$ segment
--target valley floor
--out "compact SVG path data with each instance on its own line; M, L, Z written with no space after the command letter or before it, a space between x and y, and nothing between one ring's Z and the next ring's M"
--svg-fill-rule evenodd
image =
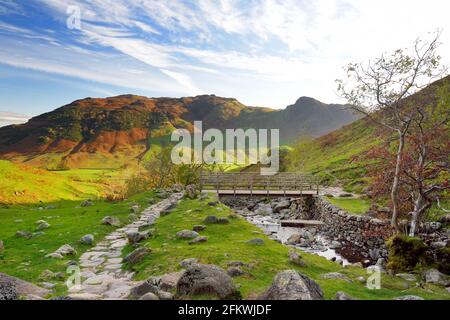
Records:
M232 210L222 204L210 205L214 199L192 200L186 199L167 214L160 217L150 229L152 236L148 239L140 242L139 246L148 248L152 251L139 263L132 266L124 265L125 271L134 273L134 281L145 280L152 276L158 276L183 270L180 264L183 260L193 258L204 264L214 264L226 269L230 261L239 261L244 263L244 274L233 278L241 294L244 299L255 299L270 286L275 275L280 271L294 269L314 279L322 288L326 299L333 299L338 291L342 291L356 299L393 299L400 296L415 295L428 299L450 299L449 293L443 288L419 282L418 286L413 282L408 282L400 278L382 274L381 290L370 290L357 278L369 276L365 268L353 267L345 267L316 255L299 252L307 266L300 267L289 261L289 248L268 238L262 231L237 215L233 214ZM101 221L106 216L118 217L123 225L132 223L130 208L134 205L139 205L142 210L161 200L161 194L149 192L118 203L95 201L92 206L82 207L79 201L66 201L43 205L14 206L0 209L0 238L4 243L4 249L0 254L0 272L8 274L41 285L45 282L56 285L51 296L67 295L66 281L68 276L66 271L69 261L78 261L85 252L92 250L92 246L80 244L79 239L88 233L95 236L95 246L116 231L115 227L102 225ZM208 238L206 242L190 245L188 240L179 239L176 235L181 230L191 230L196 225L203 225L206 217L211 216L228 219L229 223L207 225L205 230L198 233ZM78 254L60 259L44 258L67 243L76 249ZM337 279L324 279L323 274L338 272L348 277L348 281ZM47 269L55 274L61 271L64 276L48 280L43 275ZM46 220L51 225L44 230L38 231L36 221ZM122 258L135 249L136 245L127 245L122 252ZM17 231L23 231L30 235L29 239L16 236ZM247 242L257 238L264 240L259 246ZM193 299L212 298L207 296L193 297Z

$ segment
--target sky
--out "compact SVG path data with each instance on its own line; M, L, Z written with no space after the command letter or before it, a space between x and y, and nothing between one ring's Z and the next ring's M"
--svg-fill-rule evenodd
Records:
M207 94L236 98L246 105L279 108L292 104L301 96L310 96L327 103L342 102L336 93L335 80L344 77L343 67L350 62L367 61L383 53L410 46L417 37L424 37L438 29L442 31L440 51L445 64L449 63L450 41L450 2L446 0L376 0L131 0L0 0L0 125L25 121L28 117L47 112L78 99L88 97L106 97L129 93L153 97L177 97Z

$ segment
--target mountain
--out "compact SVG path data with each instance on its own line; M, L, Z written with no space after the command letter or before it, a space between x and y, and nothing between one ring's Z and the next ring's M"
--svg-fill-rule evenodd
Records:
M206 95L176 99L172 98L150 98L132 95L124 95L102 99L90 98L78 100L55 110L30 119L26 124L9 126L0 128L0 158L49 168L61 166L76 167L116 167L144 155L148 150L151 139L166 139L175 128L185 128L192 131L193 120L202 120L204 129L215 128L223 130L229 128L280 129L282 143L292 143L298 136L305 135L316 137L330 132L356 120L356 116L342 105L327 105L312 98L302 97L294 104L282 110L245 106L235 99Z

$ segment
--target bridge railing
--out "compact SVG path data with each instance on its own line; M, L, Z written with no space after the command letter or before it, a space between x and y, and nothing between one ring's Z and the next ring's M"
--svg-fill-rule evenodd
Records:
M200 174L200 184L202 189L206 190L210 189L219 191L222 190L233 190L235 194L240 190L249 190L251 193L256 190L266 190L268 194L272 190L278 190L286 192L291 191L299 191L300 193L308 191L313 191L319 194L319 184L318 179L313 176L295 173L280 173L273 175L267 176L256 173L246 173L242 172L238 173L225 173L205 172Z

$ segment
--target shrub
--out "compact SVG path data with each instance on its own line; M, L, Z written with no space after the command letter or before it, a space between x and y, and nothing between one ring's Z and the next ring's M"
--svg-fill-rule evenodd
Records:
M405 272L410 271L417 267L420 264L424 265L426 258L425 254L427 249L427 247L424 243L420 238L413 237L409 237L405 235L395 235L387 241L387 245L389 252L389 261L387 267L395 272Z

